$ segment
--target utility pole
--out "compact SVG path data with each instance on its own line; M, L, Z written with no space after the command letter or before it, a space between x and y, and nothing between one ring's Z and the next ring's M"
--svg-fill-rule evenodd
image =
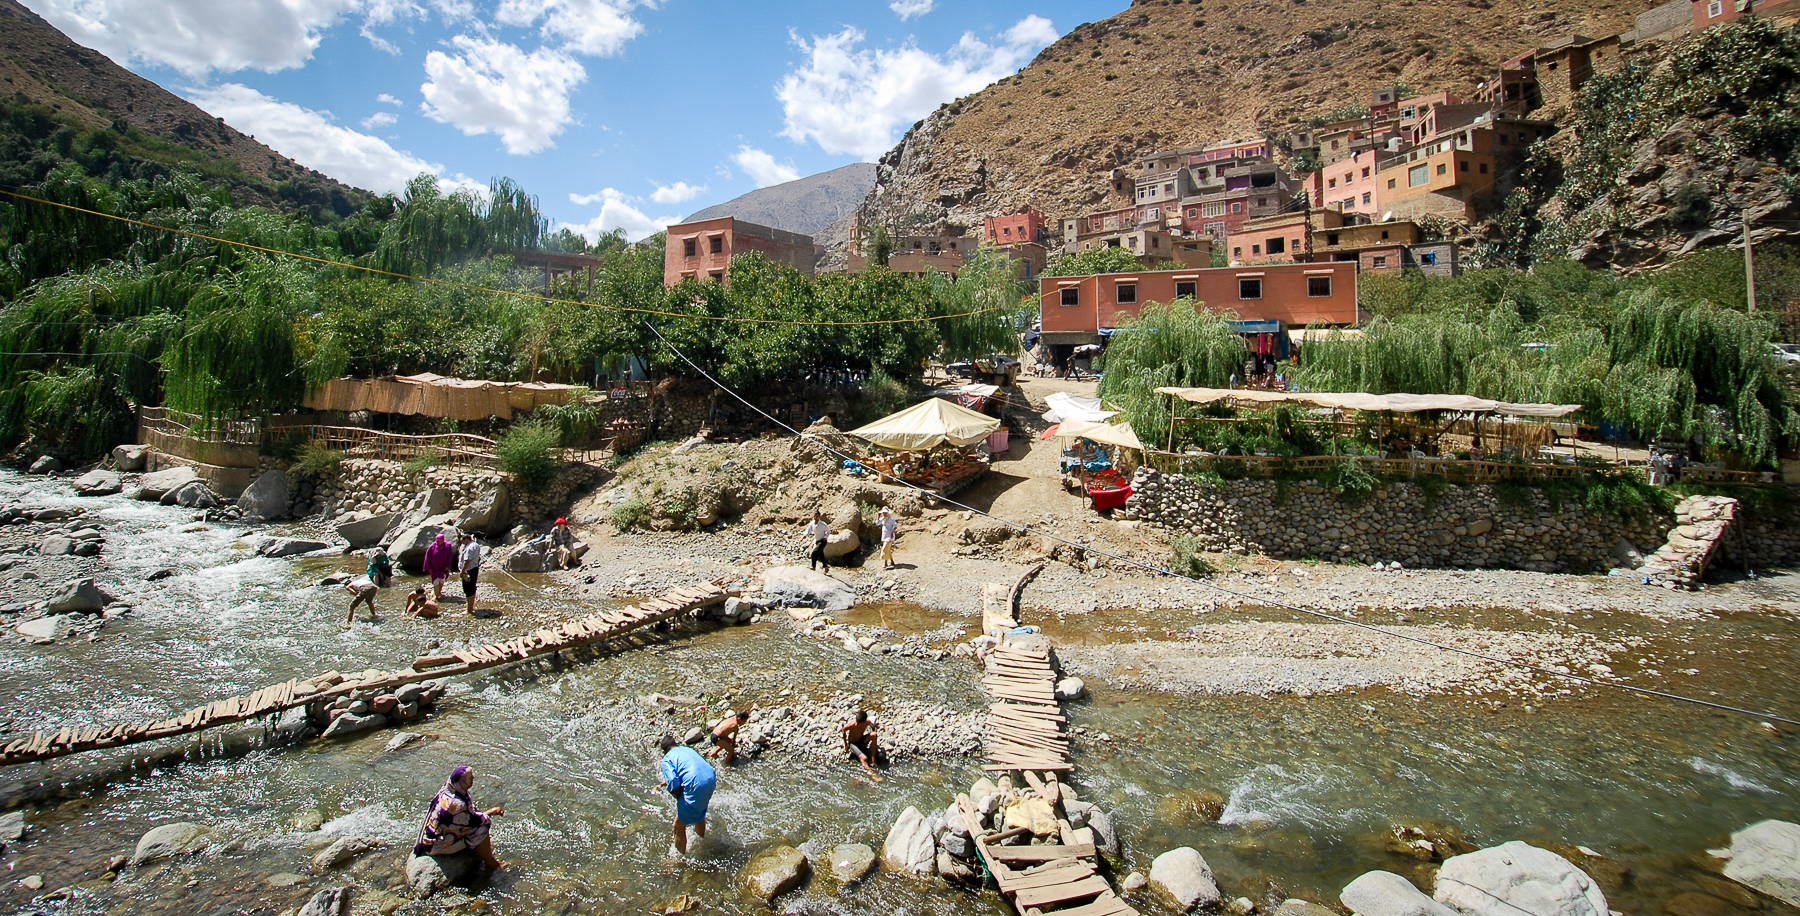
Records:
M1755 314L1757 305L1756 300L1756 290L1754 274L1754 260L1750 226L1750 220L1749 211L1745 209L1742 216L1743 237L1747 292L1747 302L1749 314Z

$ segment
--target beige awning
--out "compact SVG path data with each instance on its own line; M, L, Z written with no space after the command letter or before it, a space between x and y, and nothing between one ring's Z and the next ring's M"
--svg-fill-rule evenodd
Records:
M980 441L1000 427L1000 420L968 409L944 399L934 397L905 410L846 433L884 447L908 452L928 449L945 442L958 446L965 446Z
M1077 438L1086 439L1094 442L1143 451L1144 447L1129 423L1123 423L1115 425L1102 422L1082 420L1067 420L1059 424L1054 435L1059 438Z
M302 405L313 410L358 411L419 415L471 421L491 418L510 420L514 410L529 411L543 405L567 403L578 386L547 383L526 383L460 379L428 373L368 379L341 378L328 380L308 393Z
M1156 389L1156 393L1171 395L1190 402L1206 404L1229 400L1246 407L1282 403L1299 403L1322 408L1367 411L1420 412L1446 410L1499 413L1511 416L1562 417L1582 409L1582 405L1517 403L1491 400L1464 395L1438 395L1296 392L1241 389L1185 388L1164 387Z

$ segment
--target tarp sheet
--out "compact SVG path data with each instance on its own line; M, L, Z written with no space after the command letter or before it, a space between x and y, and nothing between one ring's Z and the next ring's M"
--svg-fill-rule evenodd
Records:
M495 417L509 421L514 410L533 410L542 405L567 403L577 386L547 383L526 383L460 379L425 373L416 375L366 379L342 378L329 380L308 394L303 405L314 410L350 411L365 410L374 412L429 416L462 420L479 420Z
M1067 420L1058 425L1055 435L1060 438L1080 438L1099 443L1143 451L1144 447L1128 422L1114 425L1101 422L1078 420Z
M1063 392L1057 392L1046 396L1045 402L1051 408L1042 415L1047 422L1059 423L1065 420L1082 420L1098 422L1114 416L1118 412L1104 410L1100 399L1081 396Z
M1565 416L1582 409L1582 405L1536 404L1504 402L1463 395L1445 395L1332 393L1227 389L1161 387L1156 392L1203 404L1229 400L1244 404L1300 403L1323 408L1365 411L1422 412L1446 410L1501 413L1507 415L1551 418Z
M999 420L971 410L941 398L931 398L907 409L846 433L881 446L902 451L924 450L946 442L958 446L966 446L982 440L1001 426Z

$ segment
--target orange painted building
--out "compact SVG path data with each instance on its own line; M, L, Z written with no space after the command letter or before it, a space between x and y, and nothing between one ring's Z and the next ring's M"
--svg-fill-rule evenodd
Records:
M1147 271L1080 277L1040 277L1041 330L1046 344L1061 345L1099 342L1102 329L1113 329L1139 313L1144 303L1193 298L1199 307L1215 312L1235 312L1244 321L1279 321L1296 328L1313 324L1350 325L1357 322L1357 263L1342 262L1319 264L1263 265L1250 267Z
M989 217L984 220L984 235L987 242L999 246L1007 246L1020 243L1030 243L1047 244L1046 222L1042 213L1032 207L1021 212L1001 217Z
M671 226L667 229L665 255L665 286L672 286L687 278L722 281L727 277L731 257L750 251L760 251L771 259L809 274L813 273L817 255L812 237L738 220L732 216L712 219Z
M1693 0L1693 29L1697 31L1712 25L1735 20L1746 14L1766 14L1782 7L1782 13L1800 15L1800 5L1796 5L1794 0Z

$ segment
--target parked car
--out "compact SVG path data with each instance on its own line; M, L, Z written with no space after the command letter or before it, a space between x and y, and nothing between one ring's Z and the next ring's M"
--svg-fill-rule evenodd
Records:
M1790 343L1772 343L1773 354L1778 361L1787 364L1800 364L1800 344Z

